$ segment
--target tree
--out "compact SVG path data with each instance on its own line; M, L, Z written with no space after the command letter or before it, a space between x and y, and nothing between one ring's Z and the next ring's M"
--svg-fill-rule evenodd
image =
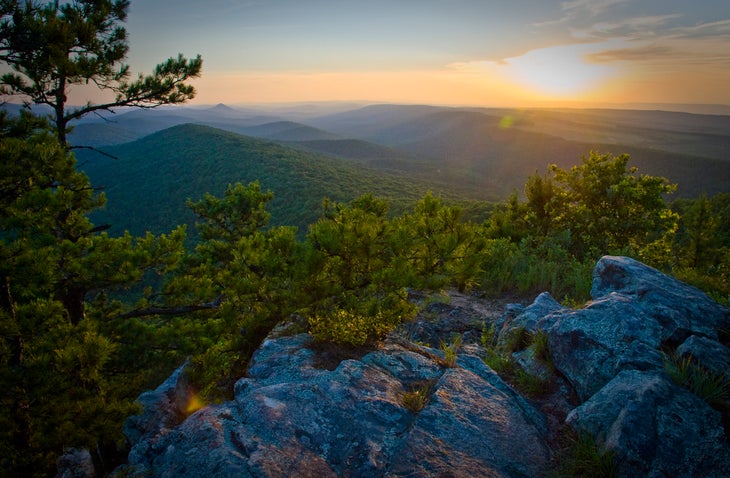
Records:
M175 266L184 252L185 229L180 227L167 236L111 237L104 232L107 226L94 226L87 214L104 204L106 198L92 187L87 176L76 169L76 161L66 141L70 121L92 112L122 106L148 107L185 101L195 93L184 81L200 74L201 58L189 61L181 56L160 65L153 74L128 83L129 67L120 64L127 52L126 34L120 24L126 17L129 1L81 0L43 4L32 1L0 0L0 60L13 70L0 76L0 94L25 97L25 102L52 106L51 123L26 111L13 120L0 113L0 342L0 385L4 391L0 404L0 468L14 476L47 476L52 473L57 455L67 446L88 447L100 472L115 466L108 459L121 439L121 421L128 415L141 383L139 366L166 363L163 353L152 351L141 365L135 344L148 340L145 329L124 318L119 305L111 297L151 274L162 274ZM116 93L115 101L69 109L67 96L70 86L87 84ZM190 347L177 345L178 350L166 356L187 353Z
M580 259L597 256L611 252L636 251L673 229L676 217L669 209L663 197L676 189L665 178L638 174L636 168L626 168L630 158L627 153L617 156L592 152L583 158L580 165L565 170L554 165L549 166L549 175L544 178L536 175L528 179L526 187L527 209L526 219L535 236L555 236L568 234L571 252Z
M294 311L292 297L296 295L298 286L294 284L299 273L297 252L296 229L292 227L267 227L270 215L266 210L266 204L274 197L270 191L263 191L257 181L246 186L239 183L229 186L220 198L207 193L199 202L188 201L188 207L196 214L200 240L195 247L195 252L187 257L180 270L167 286L167 299L164 306L173 308L192 303L211 303L217 306L195 317L205 331L206 347L198 350L192 360L192 377L206 399L231 398L235 381L244 373L248 360L260 343L276 324Z
M134 284L147 271L160 271L176 263L183 251L184 229L179 229L169 236L134 238L128 235L113 238L97 231L85 215L104 202L103 196L95 195L86 176L76 170L74 157L45 126L47 122L24 112L17 120L0 114L0 239L0 384L4 391L0 404L0 467L23 476L47 476L55 463L55 456L66 446L88 446L100 461L103 450L114 449L120 437L120 423L131 409L134 391L119 386L106 368L125 354L125 341L133 341L137 336L114 335L106 331L114 322L113 317L98 315L87 317L84 306L88 297Z
M0 59L14 70L2 75L0 81L2 94L24 97L27 104L48 105L53 109L52 116L58 140L65 145L70 122L96 111L125 106L148 107L185 102L194 97L195 89L185 82L200 75L202 61L200 56L190 60L180 55L158 65L150 76L139 75L134 81L129 81L130 67L123 63L128 51L126 31L121 24L126 20L130 0L74 0L60 4L58 0L47 3L23 0L0 0ZM112 92L116 96L112 101L69 108L68 97L70 87L93 84L98 89Z
M126 31L120 23L125 22L129 0L75 0L61 4L57 1L48 3L16 0L0 0L0 59L14 70L0 77L0 94L26 97L26 103L45 104L53 108L52 120L55 134L61 144L67 147L66 137L70 122L92 112L123 106L150 107L187 101L195 95L194 88L184 81L199 76L202 64L200 56L193 60L187 60L182 55L158 65L151 75L128 82L129 66L122 63L128 51ZM56 216L56 224L43 230L61 243L66 244L60 265L76 264L75 268L67 267L57 293L73 321L84 318L86 294L99 284L101 277L78 265L88 254L93 238L103 227L93 227L84 214L103 204L103 196L95 195L85 176L76 175L73 184L62 197L67 201L64 211ZM102 90L111 90L116 96L112 102L68 108L68 93L71 86L90 84Z
M397 233L395 222L387 217L388 203L368 193L347 204L324 202L325 210L323 217L310 227L307 242L310 252L308 258L309 282L303 285L311 299L307 312L311 333L317 340L358 346L380 339L399 323L415 314L415 307L407 301L406 285L413 274L407 258L398 252L408 249L401 240L410 241L410 237L404 237Z
M462 291L474 285L475 278L480 272L480 253L484 244L483 238L477 233L474 225L462 221L462 212L461 208L444 205L441 200L429 193L416 204L412 213L405 215L395 222L400 239L394 242L402 248L396 252L408 259L414 274L408 286L431 290L437 290L454 284Z

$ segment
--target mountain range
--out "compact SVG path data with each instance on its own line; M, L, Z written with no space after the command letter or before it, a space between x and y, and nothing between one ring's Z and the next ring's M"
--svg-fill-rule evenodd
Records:
M233 108L222 104L211 107L171 107L122 111L79 121L69 138L75 146L91 146L118 158L114 161L91 150L76 150L83 169L90 175L93 184L103 187L110 201L99 217L136 232L148 229L162 232L174 223L191 221L185 210L185 199L197 199L207 192L220 195L230 182L260 180L262 187L275 193L272 209L274 224L293 224L304 228L317 216L323 196L345 201L368 191L387 197L400 208L429 190L451 201L502 201L513 191L521 191L529 174L545 173L550 163L569 169L592 150L612 154L629 153L640 173L663 176L679 186L674 197L689 197L730 191L730 116L654 110L580 109L526 109L447 107L423 105L372 105L322 110L313 105L298 109Z

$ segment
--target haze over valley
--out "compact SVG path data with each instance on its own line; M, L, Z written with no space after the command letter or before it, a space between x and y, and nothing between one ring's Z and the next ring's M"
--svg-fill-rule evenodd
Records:
M142 233L148 228L158 233L170 229L177 217L193 217L185 208L186 198L197 199L205 193L220 194L229 183L257 181L275 193L273 222L279 224L291 222L303 228L317 217L322 198L345 201L371 190L403 206L428 191L465 205L477 201L504 201L514 190L521 194L528 175L546 173L549 163L565 168L577 165L590 150L614 154L629 153L640 173L666 177L679 186L673 197L690 197L727 191L730 183L730 116L644 110L470 108L382 104L361 106L329 103L272 108L234 108L222 104L208 107L181 107L119 112L106 119L96 118L76 124L69 140L75 145L92 146L119 159L112 160L90 149L76 151L83 169L90 175L93 184L101 186L110 201L101 215L116 225L115 230Z

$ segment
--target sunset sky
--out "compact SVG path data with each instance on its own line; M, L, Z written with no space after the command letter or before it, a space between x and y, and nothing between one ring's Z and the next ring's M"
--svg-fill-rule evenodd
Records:
M290 0L182 0L176 1L132 0L127 26L130 37L129 61L133 71L149 72L155 64L180 52L190 57L200 53L204 60L203 77L196 82L198 104L349 100L463 105L524 106L589 102L606 103L691 103L730 104L730 0L720 0Z

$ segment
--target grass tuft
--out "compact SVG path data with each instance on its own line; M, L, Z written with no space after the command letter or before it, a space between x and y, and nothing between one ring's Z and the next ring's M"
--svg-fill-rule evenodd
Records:
M447 344L442 341L441 344L441 348L444 353L443 363L446 367L450 368L454 368L456 366L456 362L459 350L462 344L463 338L462 334L456 334L452 339L451 343Z
M714 373L701 365L701 363L690 355L684 356L673 354L664 358L664 366L667 373L674 382L688 389L711 405L717 405L730 400L730 381L724 375Z

